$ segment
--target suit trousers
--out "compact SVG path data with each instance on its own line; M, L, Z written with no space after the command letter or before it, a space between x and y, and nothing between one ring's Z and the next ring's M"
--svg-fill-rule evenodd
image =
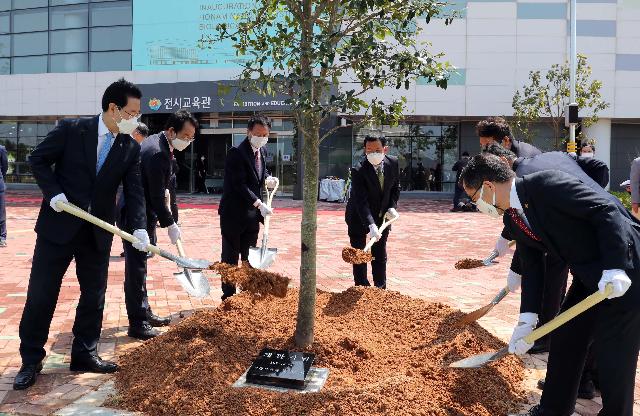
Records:
M374 258L371 263L373 280L376 288L386 289L386 268L387 258L386 245L389 233L389 229L385 229L382 234L382 238L371 246L371 253ZM355 286L371 286L367 276L367 263L364 264L353 264L353 271ZM367 238L367 234L363 234L349 233L350 243L353 248L362 249L366 246Z
M564 298L566 290L568 275L568 267L565 262L557 257L547 253L545 256L545 274L543 294L543 301L538 328L556 317L560 310L562 302ZM548 336L541 339L543 341L548 340Z
M574 411L580 379L590 345L598 368L598 377L602 398L603 407L598 416L633 416L635 378L640 342L640 311L621 307L614 299L602 303L586 311L553 332L550 339L550 349L545 386L541 400L541 406L544 416L570 416ZM574 282L568 292L561 310L566 310L590 294L580 282Z
M6 217L6 206L5 197L6 193L4 192L0 192L0 240L4 240L7 238Z
M125 302L130 327L140 326L147 321L147 317L150 310L146 285L147 273L147 253L140 251L133 247L131 243L123 240L125 255L125 275L124 284ZM156 244L156 228L155 223L151 224L147 223L147 230L152 244Z
M101 331L109 260L109 250L100 250L97 246L92 225L85 223L79 230L72 240L68 244L60 245L38 236L36 242L26 300L19 329L20 341L20 352L23 364L32 364L40 362L45 356L44 346L47 340L63 277L71 262L75 257L76 273L80 288L80 297L77 308L73 330L74 339L71 352L72 356L95 354Z
M239 257L243 262L248 260L249 248L257 245L260 223L257 219L241 223L227 220L220 215L220 223L222 238L222 245L221 262L237 266ZM222 282L222 301L236 293L236 285L229 284Z

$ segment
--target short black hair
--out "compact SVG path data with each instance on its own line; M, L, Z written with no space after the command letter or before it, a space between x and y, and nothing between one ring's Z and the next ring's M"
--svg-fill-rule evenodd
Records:
M466 151L465 150L462 154L462 156L469 156L469 153Z
M197 120L188 110L181 109L170 115L165 124L164 130L168 130L169 128L173 128L176 133L182 130L185 123L189 122L197 129L199 125Z
M482 151L484 153L491 154L500 157L504 157L510 160L515 160L517 157L515 153L511 151L496 143L492 143L487 145L483 146Z
M105 91L102 98L102 107L103 111L107 111L110 103L114 103L117 107L122 108L126 106L129 98L134 98L141 99L142 93L140 89L134 84L122 78L108 86Z
M149 129L147 125L141 122L140 122L135 130L136 131L145 138L149 136Z
M367 146L365 145L369 142L381 141L380 142L384 148L385 145L386 146L387 141L385 136L371 136L367 135L364 139L363 146Z
M592 148L594 153L595 153L596 149L595 145L589 142L586 142L581 144L581 152L583 148L588 146Z
M504 118L500 117L488 117L488 118L479 122L476 127L476 132L479 137L491 137L498 141L502 141L505 137L512 138L511 130L508 124Z
M268 116L260 114L255 114L257 115L252 115L249 120L247 126L248 130L252 130L255 125L260 125L269 129L270 130L272 126L272 124L271 120Z
M488 181L496 183L503 183L515 177L513 170L501 159L497 156L491 154L483 153L471 158L466 166L463 170L460 177L460 183L467 187L474 189L478 189L484 181Z

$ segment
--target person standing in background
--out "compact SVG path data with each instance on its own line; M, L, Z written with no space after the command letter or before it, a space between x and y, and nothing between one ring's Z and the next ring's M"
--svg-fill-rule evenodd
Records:
M201 155L196 161L196 193L209 193L206 187L207 165L205 155Z
M581 147L581 149L580 156L586 158L594 158L595 156L595 145L594 145L589 141L585 141L585 142Z
M632 213L635 217L640 219L640 214L639 210L640 202L640 156L632 161L630 172L631 202L632 200Z
M479 122L476 127L476 131L479 138L481 148L485 146L496 142L506 149L511 151L518 157L532 157L542 153L538 148L528 143L516 140L513 137L510 127L504 118L500 117L490 117Z
M452 170L456 172L456 181L454 185L454 189L453 208L449 211L454 212L460 211L463 209L459 206L460 204L460 199L464 192L464 191L459 183L459 179L463 169L467 165L469 158L469 153L466 151L464 151L461 158L453 165Z
M0 144L0 248L7 246L6 240L7 236L6 219L6 215L5 192L6 189L5 180L8 169L8 155L5 147Z

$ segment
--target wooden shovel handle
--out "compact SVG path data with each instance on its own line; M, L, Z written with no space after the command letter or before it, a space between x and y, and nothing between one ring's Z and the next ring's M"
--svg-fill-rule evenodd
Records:
M57 206L68 213L91 223L102 229L120 237L125 240L131 243L135 243L139 240L132 235L121 230L112 224L106 222L94 216L74 205L63 201L58 201ZM151 252L162 256L161 250L155 246L150 244L146 248Z
M594 293L572 307L568 309L546 324L536 329L531 333L523 338L525 342L532 344L537 340L543 337L583 312L606 299L613 291L613 287L610 283L606 286L604 294L599 291Z

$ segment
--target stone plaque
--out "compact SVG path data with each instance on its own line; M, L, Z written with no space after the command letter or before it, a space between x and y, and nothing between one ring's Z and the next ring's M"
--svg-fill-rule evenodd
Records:
M247 372L246 381L250 383L263 384L293 388L304 388L305 379L314 361L315 355L311 353L294 352L282 350L276 350L264 347Z

